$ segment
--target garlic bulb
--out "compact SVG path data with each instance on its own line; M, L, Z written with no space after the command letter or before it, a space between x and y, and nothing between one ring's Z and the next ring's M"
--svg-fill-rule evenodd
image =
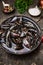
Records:
M28 10L29 14L33 16L37 16L41 14L41 10L37 7L39 6L35 6L34 8L31 8Z
M7 6L11 6L8 4L7 4L3 1L2 0L3 7Z

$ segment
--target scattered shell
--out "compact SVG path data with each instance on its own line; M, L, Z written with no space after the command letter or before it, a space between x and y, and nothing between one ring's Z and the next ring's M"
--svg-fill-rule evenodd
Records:
M36 65L36 63L32 63L31 65Z

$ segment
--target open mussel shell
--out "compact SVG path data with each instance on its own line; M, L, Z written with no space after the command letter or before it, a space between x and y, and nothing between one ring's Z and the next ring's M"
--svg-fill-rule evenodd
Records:
M1 41L2 42L2 46L4 47L7 52L18 55L27 54L27 53L30 53L35 50L40 44L41 42L40 38L41 38L41 30L39 26L35 21L30 18L25 16L14 16L9 18L2 23L3 26L2 26L3 28L0 29L4 29L5 32L4 32L4 37L3 37L3 33L2 33L2 36L3 38L1 38L3 41ZM9 26L4 26L4 25L9 25ZM8 27L5 29L5 27ZM3 42L3 41L5 41ZM9 27L9 28L8 28Z

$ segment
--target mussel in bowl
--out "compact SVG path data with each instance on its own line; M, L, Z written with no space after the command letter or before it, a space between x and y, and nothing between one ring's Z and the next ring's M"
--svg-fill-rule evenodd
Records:
M7 23L11 23L11 25L9 24L10 26L8 29L6 29L6 33L4 32L5 34L4 35L5 35L5 37L3 37L3 39L5 41L5 43L2 43L3 47L10 52L14 54L18 54L19 55L19 54L26 54L31 52L36 49L39 45L41 41L40 41L40 38L41 38L41 30L37 23L34 22L34 20L32 20L32 19L24 16L22 16L22 20L20 20L20 18L21 16L16 16L17 18L16 20L14 20L15 19L15 16L14 17L12 17L11 21ZM11 42L11 47L8 47ZM3 25L5 24L6 25L6 23L3 23ZM12 20L13 19L13 21ZM9 21L9 20L8 20ZM7 21L6 21L7 22ZM2 33L3 34L3 33ZM2 39L2 38L1 38ZM8 45L8 46L7 45Z

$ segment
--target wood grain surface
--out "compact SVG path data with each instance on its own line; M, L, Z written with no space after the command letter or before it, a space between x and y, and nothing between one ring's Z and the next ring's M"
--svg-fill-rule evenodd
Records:
M43 43L41 43L41 44L35 51L30 54L19 56L13 55L6 52L3 48L1 44L0 45L0 65L43 65ZM8 18L14 15L22 15L20 14L19 14L17 10L11 14L7 15L2 12L3 8L1 1L0 2L0 26L2 22ZM39 20L40 16L38 17L33 17L28 14L28 12L23 13L25 14L21 14L27 16L31 18L37 22L42 29L43 27L43 17L38 23L37 21ZM14 0L4 0L5 2L11 4L11 5L14 4ZM33 0L34 3L32 3L34 4L29 7L34 7L38 2L38 0ZM43 36L43 32L42 30L42 34Z

